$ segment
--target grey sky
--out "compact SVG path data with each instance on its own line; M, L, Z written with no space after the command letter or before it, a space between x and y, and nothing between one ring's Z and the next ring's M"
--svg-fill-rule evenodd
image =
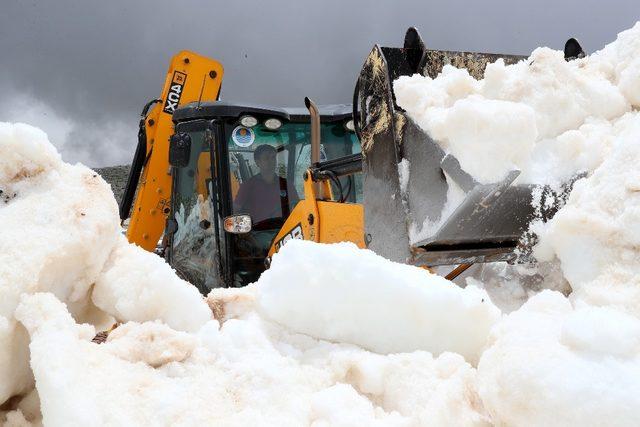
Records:
M617 33L632 26L640 17L639 0L477 1L448 0L358 1L323 0L319 2L266 0L225 1L187 0L178 1L88 0L3 0L0 15L0 121L26 121L43 128L68 161L81 161L91 166L129 163L135 149L138 113L145 102L159 95L170 57L179 50L189 49L219 60L225 67L223 98L279 105L301 105L306 95L321 103L348 103L362 62L375 43L400 47L407 26L417 26L429 48L527 54L537 46L561 48L568 36L578 37L587 51L593 52L615 38Z

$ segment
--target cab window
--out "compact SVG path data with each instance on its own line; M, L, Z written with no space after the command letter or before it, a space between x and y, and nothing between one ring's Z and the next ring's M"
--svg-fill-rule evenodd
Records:
M277 131L269 130L262 123L250 128L234 124L227 127L227 149L229 158L230 184L232 196L232 210L234 214L250 214L253 225L251 233L233 236L234 270L240 276L244 270L247 275L234 281L245 284L257 279L257 274L264 269L263 263L274 238L295 206L304 197L303 184L303 174L310 164L310 123L284 123ZM322 125L321 160L328 160L359 152L360 145L354 133L346 131L342 122ZM348 202L359 202L362 193L359 173L357 177L341 177L343 192L350 191L350 196L342 198Z
M249 213L255 224L268 219L286 218L298 201L304 197L303 184L303 173L310 165L310 123L286 123L277 131L271 131L260 125L249 128L238 126L234 127L228 141L230 176L234 213ZM321 161L333 159L360 152L360 145L354 133L346 130L342 122L322 124ZM360 176L341 178L344 202L361 202L362 189ZM273 180L274 175L280 179Z

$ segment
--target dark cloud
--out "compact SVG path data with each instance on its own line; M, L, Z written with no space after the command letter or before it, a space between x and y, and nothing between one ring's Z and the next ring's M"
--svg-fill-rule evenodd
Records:
M74 125L66 144L71 160L81 160L96 166L111 162L128 162L135 146L137 114L147 100L158 96L170 57L179 50L189 49L217 59L225 65L223 98L281 105L301 105L305 95L323 103L350 102L353 85L362 63L373 44L400 45L407 26L417 26L428 46L441 49L487 51L524 54L541 45L560 48L568 37L577 36L588 51L596 50L639 19L637 0L599 1L595 0L543 1L437 1L403 0L385 2L324 0L319 2L250 0L227 2L196 0L171 1L131 0L90 1L86 0L28 1L3 0L0 22L0 89L34 98ZM12 110L9 98L0 101L0 120L9 116L15 121L20 112ZM115 128L130 137L108 135Z

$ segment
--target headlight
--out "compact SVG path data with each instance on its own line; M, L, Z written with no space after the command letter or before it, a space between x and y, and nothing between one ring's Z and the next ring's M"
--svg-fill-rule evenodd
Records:
M270 130L275 130L279 129L282 125L282 122L278 119L274 118L270 118L265 121L265 127L266 127Z
M351 120L348 120L345 124L345 128L349 131L354 132L355 130L354 122L352 118Z
M243 126L250 128L258 124L258 120L255 117L248 115L241 117L240 122Z
M235 234L244 234L250 232L252 228L252 221L250 215L232 215L224 218L224 227L225 231Z

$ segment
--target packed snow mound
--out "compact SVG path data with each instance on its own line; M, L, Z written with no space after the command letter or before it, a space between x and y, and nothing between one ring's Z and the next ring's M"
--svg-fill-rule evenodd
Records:
M110 325L115 321L143 321L160 319L177 329L196 330L211 318L211 312L196 290L176 277L162 260L124 242L121 237L117 205L108 185L96 173L82 165L71 165L64 163L43 132L28 125L0 123L0 318L0 405L12 396L27 393L33 386L33 378L29 368L28 335L13 315L22 295L48 291L67 305L69 311L77 321L103 327ZM118 265L142 259L147 280L130 283L126 274L120 274L119 281L104 281L111 271L126 268ZM135 291L122 298L118 294L119 286L129 283ZM181 305L189 307L189 316L174 314ZM128 259L116 258L122 251L126 251ZM100 289L100 298L94 298L96 289ZM152 299L159 301L153 307ZM175 304L165 303L174 300Z
M500 420L503 425L564 426L570 425L591 426L605 425L628 426L637 425L640 414L640 396L637 391L640 386L640 319L609 308L584 307L574 310L570 302L560 294L546 291L529 300L520 310L509 315L492 333L492 345L483 353L478 369L478 387L486 409L494 420Z
M640 386L640 268L637 263L640 258L640 176L637 166L640 156L640 60L640 23L633 28L620 34L615 42L588 57L566 63L561 53L545 48L535 50L529 59L507 67L501 60L487 66L484 80L474 80L466 71L447 66L436 79L420 76L402 77L393 84L399 106L446 151L458 158L462 167L480 182L497 182L513 169L521 169L520 183L548 184L556 188L580 174L585 176L575 183L567 202L548 223L534 223L531 230L540 238L534 254L547 267L559 261L564 280L557 280L557 269L545 271L533 265L534 274L544 280L529 288L521 287L530 273L483 275L486 269L465 281L486 288L493 287L498 303L514 311L495 326L478 365L478 391L493 423L504 425L636 425L639 418L637 391ZM558 288L565 279L572 289L568 299L559 293L547 291L531 297L543 287ZM520 308L508 305L533 297ZM459 203L462 198L449 195L448 203ZM543 197L534 202L543 204L551 202Z
M490 329L500 318L500 310L494 306L485 291L472 286L462 289L441 277L420 268L391 262L367 250L360 250L352 243L317 245L307 241L296 240L287 244L275 255L272 267L262 275L258 289L259 309L265 316L286 326L293 330L327 340L351 343L382 354L424 350L436 355L446 351L456 352L472 363L477 361Z
M96 281L92 297L96 306L111 313L118 319L124 319L139 322L156 319L161 319L173 329L194 332L211 318L211 312L207 305L202 303L202 299L197 289L176 276L171 267L157 256L128 243L124 236L120 236L107 261L101 275Z
M129 322L112 331L108 336L106 347L113 353L123 359L132 362L142 362L156 368L171 362L181 362L189 357L197 344L196 338L188 333L173 330L166 325L159 322L148 322L142 325L134 322Z
M32 385L28 362L26 333L16 322L13 315L21 294L46 290L69 302L71 311L81 318L93 316L88 295L89 289L98 276L117 237L119 225L114 216L117 210L107 185L88 168L67 165L62 162L43 132L25 125L0 123L0 190L4 197L0 204L0 225L2 229L0 243L0 342L4 350L0 355L0 403L15 394L26 392Z
M610 274L612 268L619 270L622 266L640 275L638 263L638 249L640 245L640 170L637 166L640 161L640 113L632 112L619 119L614 126L615 140L606 159L588 178L577 181L564 208L559 211L550 222L539 231L542 237L537 254L540 259L555 255L560 259L564 274L574 290L580 293L593 280L604 274ZM640 316L640 306L637 302L633 310ZM611 293L612 298L616 298L620 290ZM610 277L612 284L619 281Z
M41 399L43 420L45 425L298 425L487 425L487 418L482 412L479 396L474 392L475 372L460 356L448 353L435 359L427 352L381 356L346 344L333 344L290 332L257 316L253 306L229 307L228 312L245 313L239 317L227 320L221 327L213 319L187 341L152 322L142 324L130 323L114 338L101 345L91 344L85 327L77 326L62 303L49 293L23 296L16 315L25 324L31 336L31 361ZM135 360L116 343L123 340L138 348L134 353L156 350L144 350L146 342L134 342L140 337L159 335L166 346L177 339L177 347L190 349L185 356L157 365Z
M396 100L414 121L460 161L461 167L481 182L497 182L511 170L518 169L523 172L519 182L544 183L559 183L582 171L592 171L607 156L610 122L640 105L640 23L632 28L620 34L615 42L588 57L566 62L562 52L546 48L536 49L528 59L509 66L501 60L486 66L484 80L477 81L465 70L449 66L444 67L441 74L435 79L418 75L400 77L394 84Z
M393 263L350 244L321 245L290 240L273 258L271 267L257 282L243 289L216 289L204 300L194 287L179 279L161 259L128 244L121 236L117 206L107 184L85 166L65 164L40 131L25 125L0 125L0 425L311 425L315 426L578 425L636 425L640 415L640 260L639 115L633 108L640 107L640 24L594 55L567 64L558 52L539 48L528 61L511 66L491 64L483 81L472 80L466 72L447 67L438 79L412 78L397 82L396 89L412 117L448 150L461 155L462 166L481 180L493 181L513 167L522 168L524 182L556 183L584 170L567 201L551 221L534 225L540 241L535 254L546 262L537 266L489 266L468 279L463 290L421 269ZM116 324L103 345L92 341L95 333ZM400 162L404 183L415 166ZM503 316L494 304L497 300L511 313ZM493 149L500 151L488 161L482 152ZM541 290L548 286L571 295ZM494 302L481 287L494 294Z

